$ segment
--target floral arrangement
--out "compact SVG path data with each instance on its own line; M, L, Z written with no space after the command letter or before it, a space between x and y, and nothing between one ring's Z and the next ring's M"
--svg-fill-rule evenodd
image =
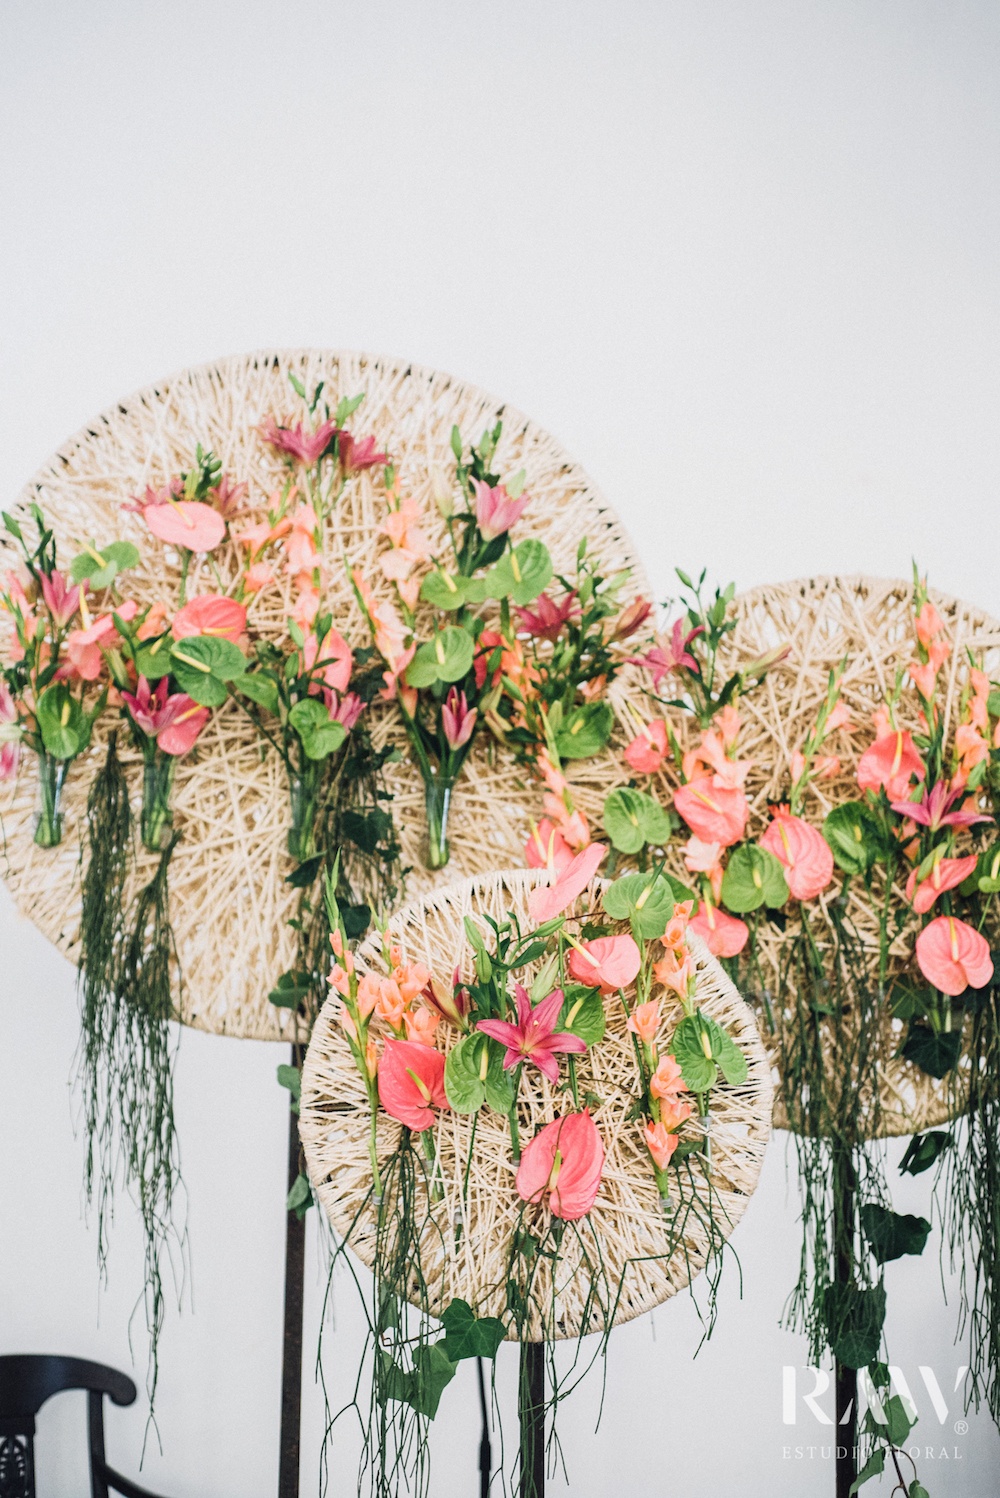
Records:
M698 907L689 922L760 1009L763 1029L780 1058L783 1106L797 1139L805 1196L803 1272L791 1305L792 1317L809 1332L813 1362L829 1347L840 1364L865 1370L874 1391L888 1382L881 1356L886 1261L924 1250L932 1222L893 1212L877 1145L885 1056L893 1054L950 1088L950 1109L963 1124L913 1137L901 1168L914 1175L939 1164L941 1211L954 1263L974 1260L974 1274L963 1282L962 1320L970 1335L971 1396L999 1417L996 1277L1000 1246L989 1204L997 1190L1000 1012L994 987L1000 852L997 832L1000 694L973 658L958 665L950 730L946 735L941 680L952 650L943 620L916 574L913 592L913 658L864 726L843 698L848 660L831 671L809 732L788 753L785 796L766 805L752 799L754 762L740 757L741 701L788 653L783 647L741 669L721 670L734 619L732 586L707 601L682 572L689 594L685 612L644 657L651 695L663 714L643 724L623 752L632 783L612 793L605 806L605 831L623 854L664 857L697 885ZM904 1442L910 1420L894 1395L889 1418L865 1418L872 1449L861 1479L876 1474ZM842 756L855 765L852 787Z

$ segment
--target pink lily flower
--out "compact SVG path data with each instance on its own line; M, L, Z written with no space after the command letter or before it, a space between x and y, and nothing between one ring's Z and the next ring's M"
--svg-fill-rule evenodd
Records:
M640 597L625 607L612 627L607 637L609 641L622 641L629 638L639 630L652 613L653 606L651 601Z
M0 781L11 779L16 775L19 763L21 732L16 705L6 683L0 678Z
M349 734L360 718L365 708L363 700L355 693L347 693L338 700L337 694L324 687L323 697L332 721L340 722Z
M575 591L571 591L559 604L546 593L541 594L530 608L515 608L520 628L534 638L555 642L566 623L579 617L580 610Z
M550 885L537 888L529 895L529 913L533 921L540 925L560 914L587 888L607 852L607 846L599 843L591 843L573 858L571 862L562 869Z
M669 642L665 644L666 636L658 637L658 644L644 655L636 658L634 663L645 666L652 673L654 690L658 690L663 677L679 669L696 670L697 662L687 649L692 641L704 631L704 626L699 626L684 634L682 619L678 619L673 624Z
M478 708L469 709L465 692L459 693L456 687L452 686L441 708L442 727L448 744L452 751L456 751L468 742L474 730L478 715Z
M249 484L244 481L233 483L227 474L223 474L217 487L212 493L212 504L227 521L232 518L238 513L240 505L249 493Z
M477 523L484 540L488 541L507 533L520 518L529 501L529 495L524 495L517 499L512 499L502 484L492 488L483 481L473 480Z
M261 424L257 429L262 439L278 451L289 456L307 467L313 466L327 449L333 436L337 434L336 423L332 420L325 421L312 433L306 432L301 421L293 427L279 426L270 415Z
M893 811L935 832L942 826L966 827L979 823L992 821L990 817L966 810L950 811L951 807L958 798L964 794L964 787L960 786L950 790L945 782L938 781L929 789L925 789L922 798L917 802L898 800L890 803Z
M919 968L931 984L945 994L955 997L963 993L967 987L985 987L994 976L994 967L988 943L980 933L963 921L950 916L939 916L923 928L916 941L916 955Z
M559 1080L557 1054L562 1052L585 1053L587 1049L585 1042L572 1033L555 1031L564 1000L563 990L555 989L533 1009L527 990L520 984L515 984L518 1019L517 1025L501 1020L480 1020L476 1028L507 1046L503 1069L510 1069L524 1062L532 1062L553 1084Z
M338 435L338 451L341 464L346 474L362 471L387 462L389 456L384 452L378 451L375 438L371 435L359 440L346 431L340 431Z
M218 595L203 595L192 598L175 616L172 626L172 636L178 640L193 636L203 635L224 638L234 643L238 642L246 627L246 607L234 600Z
M387 1039L382 1057L378 1065L378 1089L380 1102L389 1115L415 1132L421 1132L435 1124L435 1109L449 1108L444 1082L445 1057L441 1052L417 1041Z
M41 589L45 604L57 628L62 629L69 623L80 607L81 591L88 591L88 585L67 587L66 579L58 570L54 570L49 577L42 573L40 579Z
M553 1215L564 1220L576 1220L586 1215L593 1206L599 1190L605 1157L604 1145L587 1109L581 1113L565 1115L545 1125L525 1147L516 1175L516 1188L523 1201L537 1203L546 1199Z
M168 678L161 678L154 690L145 677L140 676L135 694L124 691L120 695L136 725L149 737L156 739L159 748L171 756L179 757L189 752L210 717L210 710L194 702L187 694L179 693L168 695Z
M961 884L975 870L978 860L975 853L959 858L940 857L935 859L928 875L918 883L918 869L911 870L905 892L916 913L923 914L931 909L939 895Z

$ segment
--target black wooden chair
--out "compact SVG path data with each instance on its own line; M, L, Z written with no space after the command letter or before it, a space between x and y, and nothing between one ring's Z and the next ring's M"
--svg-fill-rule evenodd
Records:
M36 1498L34 1467L35 1418L40 1408L52 1395L69 1390L87 1390L88 1396L90 1473L92 1498L110 1498L111 1493L127 1498L156 1498L153 1494L113 1470L105 1460L103 1399L106 1394L118 1406L129 1406L136 1400L137 1388L127 1376L111 1368L81 1359L41 1355L0 1355L0 1498Z

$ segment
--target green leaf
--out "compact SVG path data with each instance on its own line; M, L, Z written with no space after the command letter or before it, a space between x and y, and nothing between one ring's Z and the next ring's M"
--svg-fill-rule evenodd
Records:
M310 1185L307 1177L300 1173L293 1184L286 1201L286 1207L289 1212L294 1211L299 1220L303 1218L306 1212L312 1204L312 1195Z
M5 529L17 540L23 542L23 533L17 521L6 511L1 512Z
M900 1172L915 1176L922 1173L935 1164L941 1153L954 1142L949 1132L939 1130L913 1136L908 1145L899 1167Z
M89 743L90 723L80 703L71 693L65 684L60 683L47 688L39 697L36 708L36 717L45 750L56 759L67 760L74 758Z
M606 701L580 705L571 711L555 736L557 750L563 760L588 758L598 753L610 739L614 721L613 710Z
M468 1303L456 1297L444 1310L441 1320L446 1333L443 1345L445 1354L454 1363L467 1358L493 1358L505 1336L505 1329L502 1321L496 1317L477 1317Z
M485 1102L497 1113L508 1113L514 1099L513 1085L503 1066L503 1051L496 1045L491 1045L487 1036L481 1033L474 1033L461 1038L448 1054L445 1069L445 1089L452 1108L459 1113L475 1113Z
M835 861L842 870L851 875L861 875L868 871L878 859L881 848L881 832L877 821L864 802L849 802L839 806L829 813L823 823L822 832L833 853Z
M486 577L486 596L495 599L511 597L516 604L523 607L533 602L548 585L553 575L551 557L544 543L533 537L520 542L491 568Z
M232 683L233 690L245 696L272 714L276 714L278 710L279 697L277 684L271 674L262 672L246 673L233 678Z
M717 1070L721 1070L724 1080L731 1085L740 1085L745 1082L748 1074L746 1059L731 1037L715 1020L698 1010L692 1015L683 1017L675 1029L670 1048L682 1072L683 1079L690 1090L703 1093L714 1086L717 1080Z
M303 889L310 887L326 861L327 854L324 850L301 862L296 867L286 878L285 882L292 888Z
M616 880L604 890L603 903L605 913L615 920L630 920L638 939L651 940L663 935L674 908L673 892L669 881L656 870L646 873L628 874Z
M918 1480L914 1479L908 1490L908 1498L929 1498L929 1494L926 1489Z
M392 1399L409 1404L413 1409L431 1419L436 1415L442 1392L455 1375L456 1366L445 1353L445 1341L419 1346L414 1353L412 1370L407 1372L394 1363L388 1353L379 1348L382 1371L382 1394L384 1399Z
M885 1425L890 1442L896 1446L902 1446L916 1422L915 1416L912 1419L900 1395L894 1395L886 1402L885 1409L886 1418Z
M107 588L119 573L137 565L140 559L140 551L129 541L115 541L99 549L96 557L87 552L82 553L73 560L70 569L72 582L77 583L87 580L95 591Z
M170 649L173 642L171 635L165 635L156 640L141 643L137 650L135 663L137 672L149 681L154 682L169 674L173 668Z
M307 974L293 970L289 970L280 976L275 987L268 995L269 1002L278 1007L296 1009L302 999L310 995L311 989Z
M653 797L639 790L624 787L611 792L605 801L603 811L604 827L615 848L626 854L636 854L647 844L663 845L670 836L671 826L669 815Z
M227 696L225 683L245 674L246 658L236 645L225 639L214 636L192 636L173 642L171 649L171 671L180 689L201 705L211 707L221 706Z
M904 1059L908 1060L935 1079L941 1080L957 1065L961 1052L962 1039L960 1030L945 1032L936 1032L927 1026L911 1023L909 1033L900 1053Z
M406 671L406 681L408 685L419 689L433 685L437 681L451 683L462 679L472 667L474 648L473 640L468 631L458 626L451 625L442 630L418 648Z
M882 1264L906 1255L918 1255L922 1253L931 1229L931 1223L922 1217L898 1214L876 1203L867 1203L861 1207L860 1216L861 1226L872 1253L877 1262Z
M319 698L307 697L295 703L289 714L289 722L300 738L304 752L309 759L321 760L341 747L347 736L343 724L330 718L326 705Z
M606 1026L606 1015L603 1000L599 989L580 985L569 985L564 991L564 1003L560 1014L559 1028L577 1036L589 1046L597 1045L604 1037Z
M423 581L420 592L421 600L442 611L448 612L459 609L468 601L466 579L454 576L442 570L438 570L428 574Z
M299 1067L286 1064L279 1064L277 1068L277 1078L279 1086L287 1089L297 1101L301 1095L301 1073Z
M875 1476L880 1475L884 1472L885 1452L884 1448L879 1447L867 1461L848 1491L850 1495L856 1494L862 1485Z
M911 979L903 977L894 983L889 995L890 1005L893 1018L908 1020L925 1016L928 1010L930 999L929 991L925 985L914 983Z
M828 1286L825 1294L824 1307L829 1344L835 1358L847 1367L858 1369L874 1361L878 1354L885 1315L886 1296L884 1286L862 1289L851 1283L835 1282Z
M773 908L780 908L788 901L789 891L782 866L777 858L768 851L753 844L744 844L733 852L728 862L722 885L722 900L729 910L738 914L751 912L766 904Z

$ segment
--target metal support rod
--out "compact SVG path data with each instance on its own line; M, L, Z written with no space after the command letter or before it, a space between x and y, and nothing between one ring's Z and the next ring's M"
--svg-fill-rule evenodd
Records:
M836 1140L833 1144L835 1277L836 1283L851 1284L854 1278L854 1246L856 1227L855 1179L852 1151ZM857 1476L857 1371L835 1360L835 1408L836 1498L849 1498L851 1488Z
M477 1358L477 1372L482 1428L479 1456L480 1484L480 1498L488 1498L492 1468L492 1456L490 1436L489 1411L486 1393L484 1363L483 1358Z
M284 1310L278 1498L299 1498L301 1393L302 1375L304 1275L305 1255L305 1222L293 1211L286 1211ZM289 1109L288 1170L288 1191L295 1184L300 1170L300 1146L296 1114ZM297 1067L301 1060L300 1049L293 1044L291 1062Z
M520 1449L520 1498L544 1498L545 1474L545 1440L544 1423L545 1391L544 1342L524 1342L520 1347L519 1393Z

